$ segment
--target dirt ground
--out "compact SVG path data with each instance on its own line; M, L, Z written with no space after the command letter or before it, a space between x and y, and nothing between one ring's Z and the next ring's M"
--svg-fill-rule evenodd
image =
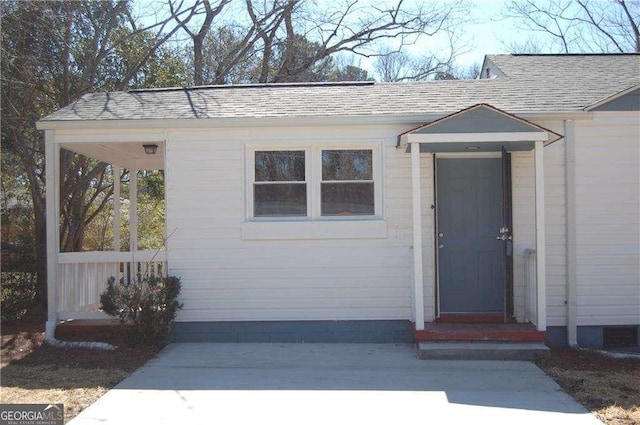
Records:
M159 346L131 346L116 334L103 332L101 340L118 346L118 350L112 351L57 348L44 344L44 320L31 319L1 324L0 333L1 346L0 355L0 403L63 403L65 408L65 422L71 419L156 354L162 348Z
M71 419L156 354L162 346L131 346L116 332L100 332L100 340L117 345L119 349L112 351L54 348L43 343L44 319L29 319L16 322L2 323L0 330L0 403L63 403L65 407L65 421ZM566 391L608 425L623 425L640 424L640 359L613 359L590 351L570 349L553 349L551 359L537 361L538 366L559 383ZM88 335L66 336L74 340L86 340Z
M588 409L607 425L625 425L640 424L640 358L628 359L616 359L608 357L593 351L572 349L553 349L551 359L538 361L537 364L567 392Z

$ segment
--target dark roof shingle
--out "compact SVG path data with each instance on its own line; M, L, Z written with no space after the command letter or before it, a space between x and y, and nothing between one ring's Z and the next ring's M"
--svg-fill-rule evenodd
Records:
M578 111L603 98L640 84L640 54L616 55L597 55L488 55L487 59L495 64L507 77L490 79L393 83L275 84L236 86L218 86L175 89L141 90L87 94L71 104L42 119L42 121L71 121L164 119L241 118L360 116L443 114L451 113L474 104L485 103L512 113L539 112L563 112Z

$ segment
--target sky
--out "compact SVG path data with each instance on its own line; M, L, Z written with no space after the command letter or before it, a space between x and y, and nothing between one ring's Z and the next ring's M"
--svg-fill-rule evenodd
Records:
M470 23L462 30L462 37L460 43L463 53L456 58L456 62L459 66L466 67L475 64L481 64L485 55L490 54L510 53L504 43L523 43L532 35L518 29L514 20L504 18L506 0L468 0L471 6L469 18ZM413 53L418 53L420 49L419 45L408 49ZM424 39L423 43L430 44L429 39Z
M504 19L506 0L465 0L470 6L469 23L460 29L461 38L458 43L462 52L455 60L456 65L463 68L482 63L485 54L509 53L505 45L505 41L523 44L531 34L518 30L515 20ZM443 34L432 38L424 37L416 44L406 47L407 51L416 56L423 55L427 52L433 52L440 56L447 56L447 51L438 50L438 46L449 46L449 39ZM161 7L164 3L159 0L134 0L134 5L144 9ZM368 70L373 69L373 59L355 58L355 64ZM428 0L406 0L406 3L416 2L418 4L423 1L428 5ZM227 13L233 14L234 2L230 6L226 7ZM318 5L331 2L336 0L316 0ZM150 24L152 17L150 16L142 21ZM237 0L237 7L243 8L241 0ZM374 5L377 0L360 0L364 3L371 1ZM187 4L194 0L185 0ZM446 2L452 0L440 0Z

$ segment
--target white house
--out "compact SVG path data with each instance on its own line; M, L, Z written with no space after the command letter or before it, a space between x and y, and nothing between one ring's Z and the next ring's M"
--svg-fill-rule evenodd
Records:
M640 54L596 55L487 55L480 80L383 83L374 82L274 84L157 89L88 94L37 123L46 138L49 295L48 336L61 318L100 318L98 296L110 274L127 273L153 259L151 267L182 278L181 310L172 336L179 341L404 341L432 338L450 322L486 324L464 328L497 339L545 339L551 344L599 345L617 343L637 344L640 319ZM161 253L137 252L133 225L131 252L59 253L59 152L62 147L130 170L159 169L165 170L166 228L171 235ZM156 145L156 154L146 154L143 145ZM136 218L135 194L131 206L133 224Z

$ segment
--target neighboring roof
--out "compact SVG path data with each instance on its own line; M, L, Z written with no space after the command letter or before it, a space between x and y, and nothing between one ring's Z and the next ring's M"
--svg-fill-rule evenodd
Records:
M448 114L478 103L486 103L511 113L577 112L598 101L640 83L640 54L600 54L596 55L490 55L485 58L499 68L505 76L491 79L390 83L314 83L219 86L167 89L132 90L124 92L92 93L42 119L40 123L60 121L197 119L234 118L310 117L427 115Z

